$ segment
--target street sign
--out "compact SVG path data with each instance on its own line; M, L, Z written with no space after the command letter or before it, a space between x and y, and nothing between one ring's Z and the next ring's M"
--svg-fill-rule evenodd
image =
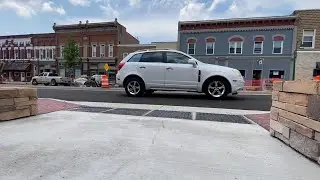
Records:
M109 68L108 64L106 64L105 63L104 68L107 72L109 69Z

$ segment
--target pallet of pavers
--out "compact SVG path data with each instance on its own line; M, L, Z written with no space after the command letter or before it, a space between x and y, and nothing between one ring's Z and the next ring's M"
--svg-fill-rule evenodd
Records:
M270 118L270 134L279 139L289 146L296 150L305 156L319 163L320 164L320 88L320 81L316 81L308 80L304 81L288 81L274 82L272 96L272 104Z
M32 116L37 115L37 89L33 88L16 87L1 87L0 90L0 121L12 120L24 117Z

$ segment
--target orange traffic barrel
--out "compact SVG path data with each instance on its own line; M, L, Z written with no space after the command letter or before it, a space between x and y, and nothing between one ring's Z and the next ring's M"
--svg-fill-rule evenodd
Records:
M101 87L104 88L109 88L109 80L107 75L102 75L101 80Z
M315 77L315 80L320 80L320 75L319 75Z

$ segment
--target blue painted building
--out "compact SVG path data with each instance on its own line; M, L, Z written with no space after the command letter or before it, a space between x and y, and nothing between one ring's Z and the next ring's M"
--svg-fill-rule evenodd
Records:
M296 27L294 25L296 17L292 16L283 16L279 17L271 17L255 18L235 19L204 21L197 21L179 22L178 49L193 56L202 62L230 67L238 69L242 73L246 80L254 80L278 78L289 80L293 79L294 59L294 53L296 41L295 36Z

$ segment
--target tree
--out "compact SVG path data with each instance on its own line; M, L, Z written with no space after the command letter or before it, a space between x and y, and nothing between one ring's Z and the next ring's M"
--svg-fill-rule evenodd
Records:
M67 73L70 78L70 72L72 69L72 74L75 74L75 67L79 65L80 65L81 61L80 56L80 51L79 47L73 39L69 39L63 50L63 55L65 62L64 60L64 65L67 70Z

